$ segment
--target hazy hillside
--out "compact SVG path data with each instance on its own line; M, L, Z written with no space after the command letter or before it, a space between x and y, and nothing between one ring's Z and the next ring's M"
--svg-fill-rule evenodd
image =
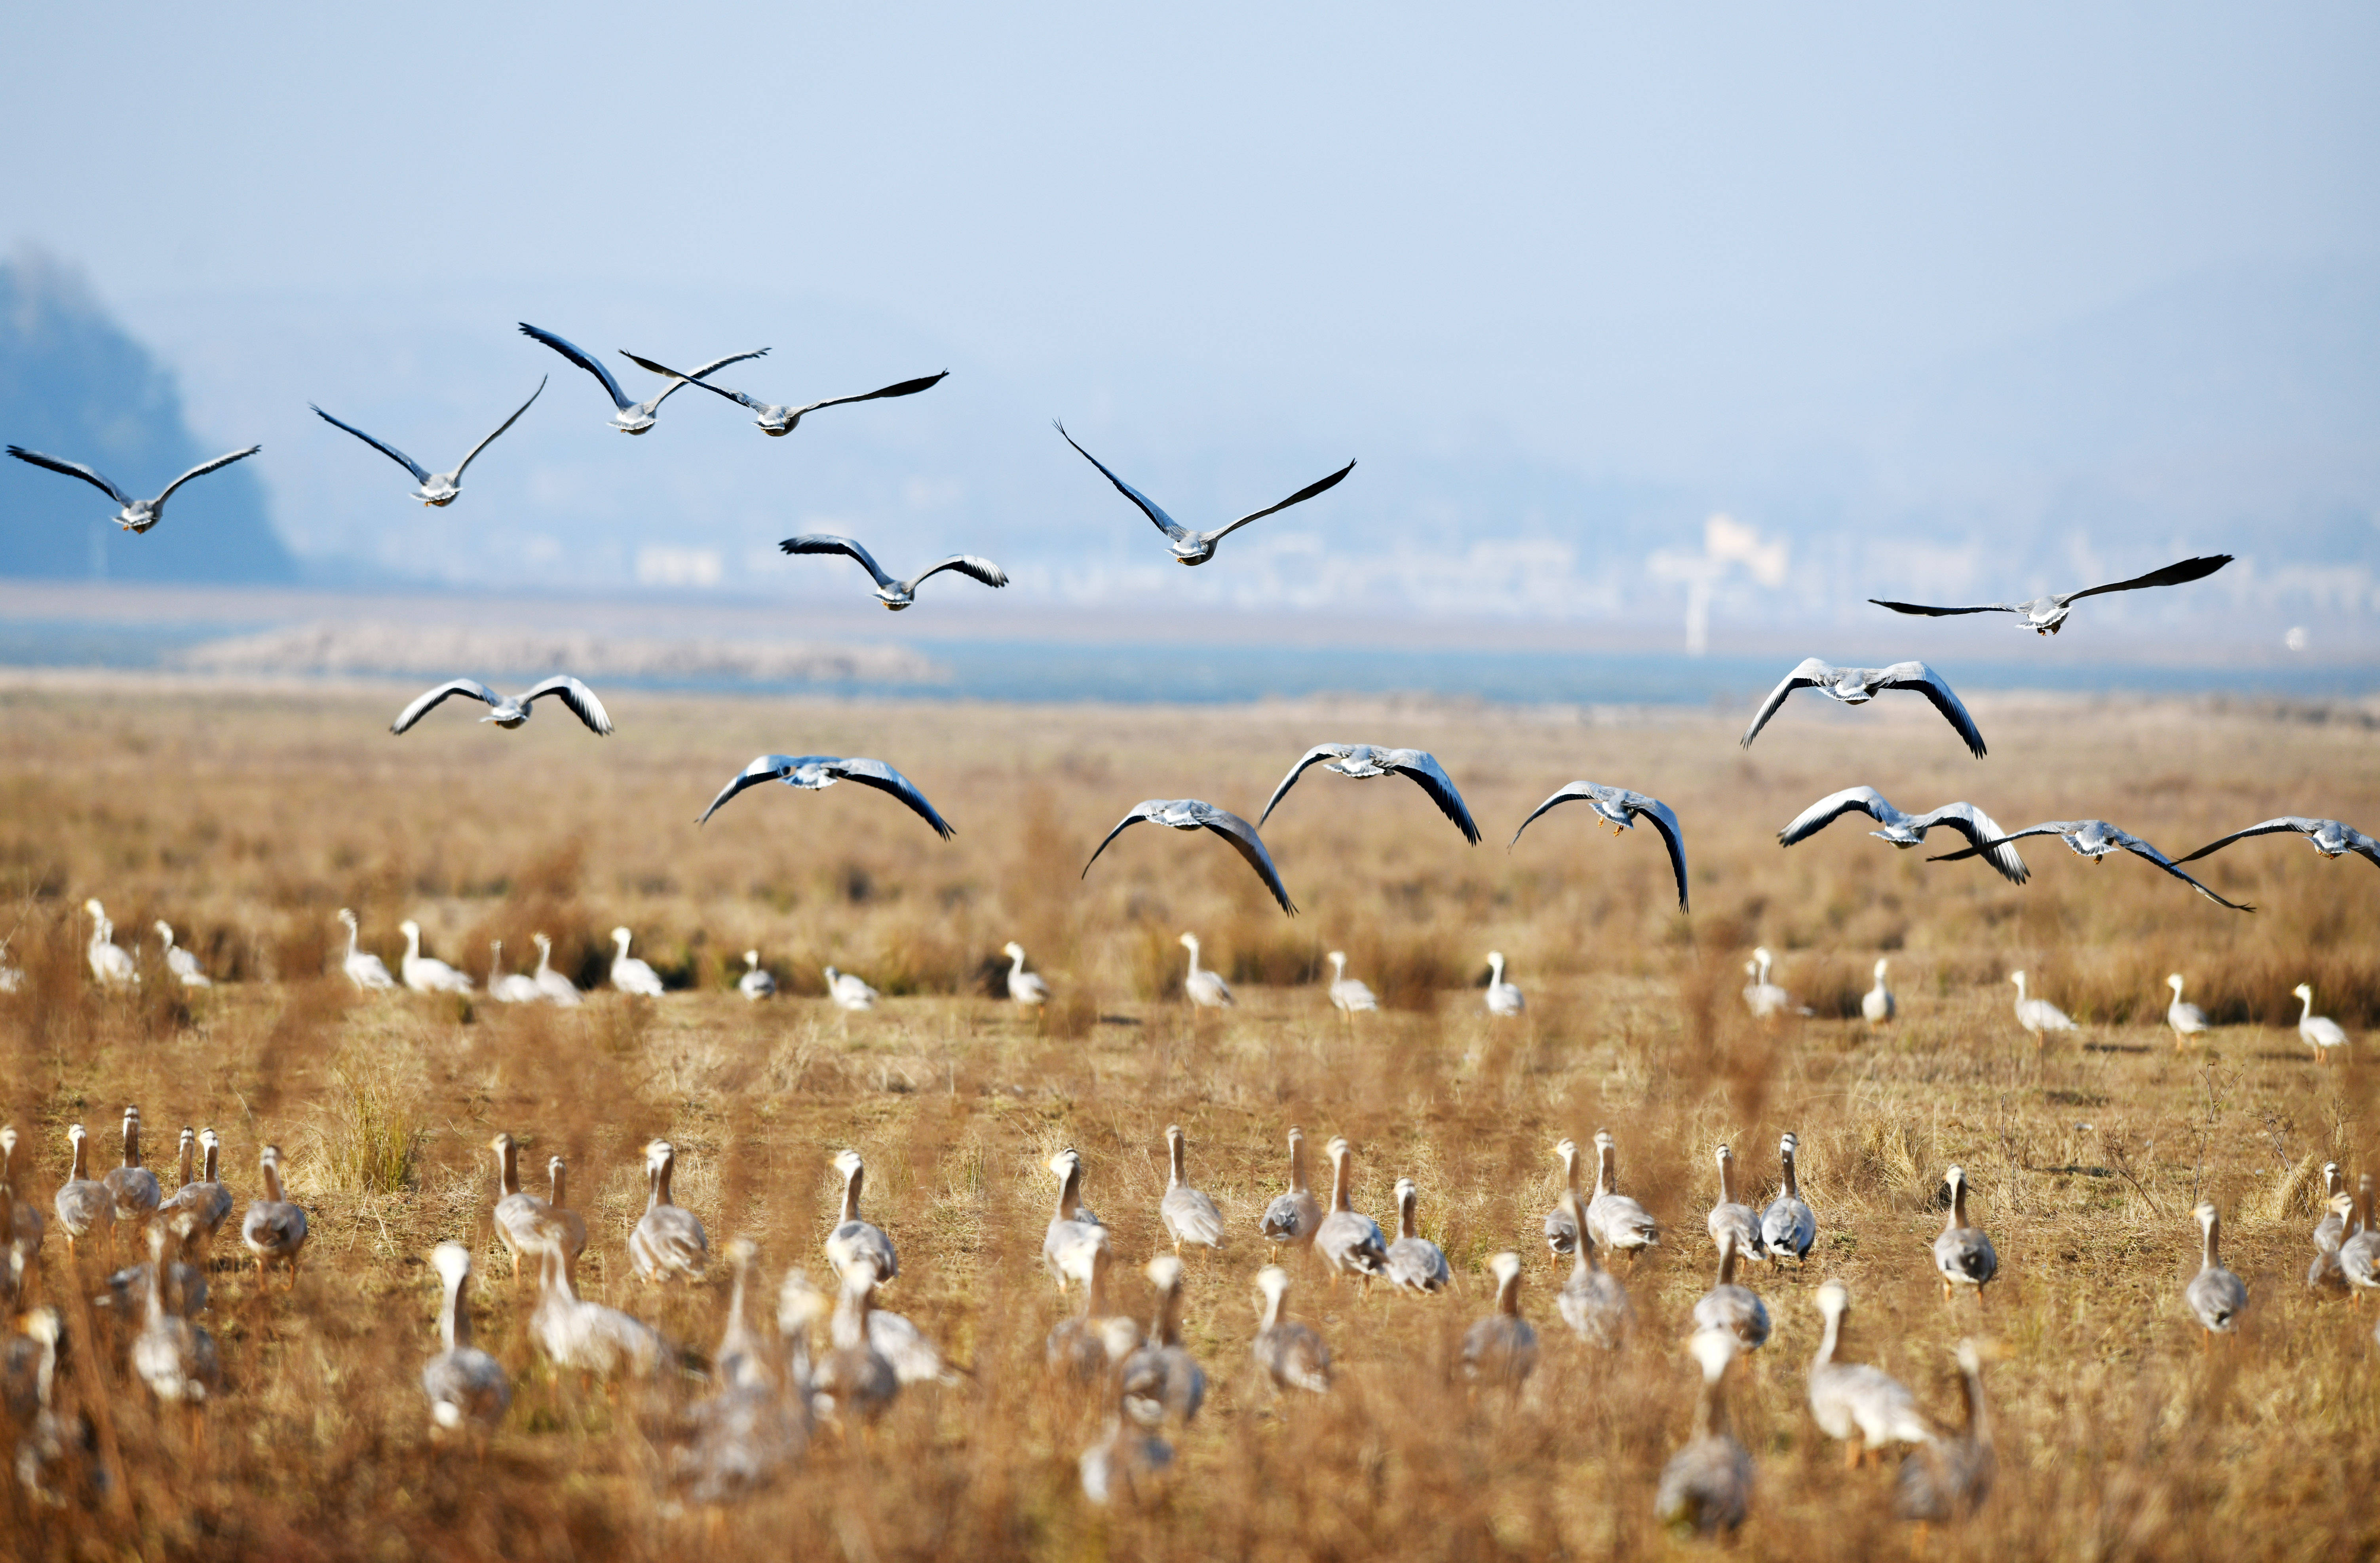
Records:
M175 377L95 301L75 273L36 256L0 263L0 441L91 465L129 491L152 497L180 472L225 448L204 443L187 426ZM0 576L238 582L284 581L295 576L291 557L270 522L264 491L252 464L269 454L199 480L176 493L160 526L137 537L108 523L115 506L90 485L11 460L0 460Z

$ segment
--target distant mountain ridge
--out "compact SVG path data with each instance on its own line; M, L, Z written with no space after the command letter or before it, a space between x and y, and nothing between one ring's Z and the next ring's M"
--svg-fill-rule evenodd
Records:
M177 475L213 454L188 428L174 375L101 307L76 273L36 253L0 262L0 441L90 465L140 498L153 496ZM159 527L136 537L109 523L115 508L99 491L73 479L0 457L0 576L258 583L292 581L298 575L291 555L271 523L263 485L248 463L210 475L176 491Z

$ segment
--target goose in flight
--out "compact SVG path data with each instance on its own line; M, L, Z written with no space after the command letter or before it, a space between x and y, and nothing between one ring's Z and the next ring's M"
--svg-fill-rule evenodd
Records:
M1210 560L1220 539L1246 524L1312 499L1340 483L1354 469L1354 462L1301 490L1281 502L1241 516L1217 530L1201 532L1183 527L1142 493L1130 486L1072 439L1060 422L1054 426L1070 445L1099 469L1120 492L1135 504L1168 539L1171 551L1179 563L1192 567Z
M1970 803L1953 802L1919 816L1903 813L1872 787L1862 785L1840 791L1812 804L1777 833L1780 847L1791 847L1813 836L1849 812L1862 812L1882 827L1868 833L1903 850L1921 844L1929 830L1938 826L1954 831L1978 848L2005 835L1996 821ZM2012 883L2023 884L2030 872L2014 848L2003 842L1983 854L1993 867Z
M2151 843L2126 832L2103 820L2085 819L2044 822L1928 861L1954 861L1985 853L2017 840L2038 835L2057 835L2077 854L2098 863L2119 849L2131 852L2192 887L2210 901L2228 909L2253 913L2253 904L2234 903L2218 894L2184 871Z
M459 496L462 475L478 454L516 423L544 390L548 379L541 378L540 387L499 428L478 442L451 472L432 474L400 450L310 404L310 409L325 421L347 432L407 468L419 485L411 494L426 506L443 507L452 503Z
M793 757L772 754L757 757L718 794L697 823L700 825L746 788L774 780L800 790L822 790L845 780L888 793L916 813L947 841L955 833L912 782L887 764L872 758L818 756Z
M1198 799L1149 799L1135 806L1100 843L1084 867L1083 878L1108 844L1132 825L1146 820L1184 830L1206 828L1225 838L1258 875L1287 915L1295 915L1297 912L1256 829L1238 816Z
M690 382L736 403L756 413L756 425L766 434L778 438L792 432L806 414L834 406L916 394L937 385L950 371L906 381L867 393L831 398L795 407L771 405L744 394L710 383L703 377L735 359L721 360L691 375L683 375L635 354L625 354L632 362L652 373L674 377L679 383Z
M391 724L392 734L401 734L416 725L428 712L452 696L464 695L489 705L492 712L479 720L510 730L520 728L533 716L533 701L550 695L559 697L565 707L597 735L610 735L614 729L606 710L594 692L573 675L556 674L542 681L521 696L505 697L476 680L459 677L426 691L408 705Z
M560 335L520 321L519 331L550 347L576 365L595 376L614 403L616 411L610 424L624 434L642 434L654 426L661 406L674 391L688 383L701 383L709 374L728 365L766 355L767 347L717 358L686 375L671 378L660 393L644 403L631 402L609 370L600 361Z
M2017 614L2023 625L2041 635L2058 634L2073 603L2086 598L2107 593L2183 584L2208 576L2234 560L2230 554L2192 557L2131 579L2067 593L2048 595L2025 601L1956 607L1931 606L1873 599L1869 601L1900 613L1928 616L1952 616L1998 612Z
M1978 759L1987 752L1979 730L1947 682L1922 661L1907 660L1878 669L1836 668L1815 657L1801 662L1769 695L1739 742L1746 749L1791 693L1798 689L1812 688L1840 703L1855 706L1868 702L1882 691L1905 689L1922 692L1952 725Z
M2185 864L2208 855L2247 837L2288 831L2305 835L2314 849L2325 858L2336 858L2352 852L2380 866L2380 842L2338 820L2294 817L2279 817L2228 834L2175 861Z
M1368 745L1321 744L1309 750L1287 773L1268 802L1257 823L1260 828L1301 775L1318 762L1330 771L1354 779L1369 779L1390 774L1404 775L1416 782L1473 845L1479 842L1480 834L1455 786L1431 753L1416 749L1379 747Z
M164 507L174 492L188 481L211 473L261 451L261 444L228 453L202 463L179 475L153 500L136 500L91 466L43 454L12 444L6 447L7 454L30 464L82 479L100 489L122 507L114 519L123 530L144 534L162 519Z
M827 534L804 534L783 539L779 546L785 554L844 554L860 563L872 576L877 586L873 595L890 611L900 612L914 604L916 589L929 576L943 571L954 571L993 588L1005 588L1009 579L1000 566L987 559L971 555L953 555L927 569L912 579L903 580L891 577L862 545L851 539Z
M1688 910L1687 871L1681 829L1673 813L1664 803L1631 790L1576 780L1557 790L1524 819L1508 845L1508 853L1530 822L1560 804L1575 799L1588 802L1596 813L1611 826L1615 837L1624 829L1633 829L1637 817L1650 819L1662 837L1669 854L1677 887L1681 911Z

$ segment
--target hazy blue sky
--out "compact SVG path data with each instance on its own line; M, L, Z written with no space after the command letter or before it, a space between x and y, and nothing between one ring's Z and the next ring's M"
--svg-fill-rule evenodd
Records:
M892 322L1029 388L1043 415L1112 397L1125 451L1161 463L1171 417L1218 429L1296 428L1332 466L1356 445L1506 449L1584 473L1676 479L1749 444L1826 443L1840 396L2113 307L2161 285L2246 265L2380 262L2380 7L2126 5L1205 7L974 6L19 6L0 68L15 147L1 232L77 261L141 323L176 301L300 293L355 312L385 297L393 333L423 298L545 291L635 314L639 292L803 297Z

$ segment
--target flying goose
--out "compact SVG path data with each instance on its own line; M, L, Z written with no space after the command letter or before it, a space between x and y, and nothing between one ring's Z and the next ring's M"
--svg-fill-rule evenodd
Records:
M7 454L30 464L79 479L101 490L122 507L114 519L122 529L143 534L162 520L164 507L173 493L185 483L261 452L261 444L225 454L191 468L174 479L154 500L136 500L93 468L81 464L53 457L12 444L6 447Z
M1332 1203L1317 1230L1314 1247L1332 1274L1334 1287L1340 1276L1354 1275L1361 1278L1367 1291L1371 1278L1385 1273L1387 1263L1386 1242L1378 1225L1367 1215L1352 1209L1352 1146L1343 1136L1333 1138L1326 1148L1333 1166Z
M1285 1298L1291 1282L1287 1271L1277 1266L1266 1266L1257 1273L1257 1283L1263 1300L1258 1328L1252 1342L1251 1354L1277 1388L1298 1388L1319 1394L1330 1390L1330 1351L1312 1327L1286 1316Z
M1694 1305L1692 1315L1697 1329L1719 1329L1733 1334L1747 1350L1760 1348L1770 1336L1770 1319L1765 1304L1755 1292L1734 1281L1735 1269L1739 1253L1738 1235L1731 1228L1721 1234L1717 1278L1712 1288Z
M2234 903L2218 894L2179 867L2154 845L2103 820L2081 819L2045 822L1961 851L1927 859L1932 862L1956 861L2017 840L2037 835L2058 835L2075 854L2098 864L2119 849L2132 853L2188 884L2215 903L2231 910L2252 913L2256 909L2252 904Z
M650 1196L648 1206L629 1236L628 1248L634 1269L648 1283L674 1279L701 1280L708 1265L710 1251L706 1230L696 1214L673 1204L672 1186L675 1157L674 1147L666 1140L655 1139L644 1147Z
M1059 1151L1047 1165L1060 1184L1055 1211L1046 1230L1042 1254L1046 1269L1064 1291L1071 1278L1087 1278L1079 1266L1070 1268L1065 1256L1079 1244L1089 1243L1105 1249L1109 1238L1098 1217L1081 1204L1082 1163L1078 1153L1071 1146Z
M1030 1006L1039 1006L1046 1003L1050 996L1050 986L1041 975L1025 970L1026 952L1020 943L1012 940L1003 946L1002 952L1010 957L1013 963L1006 976L1007 990L1012 1001Z
M2067 593L2049 595L2020 602L2008 602L1960 607L1938 607L1873 599L1869 601L1901 613L1928 616L1950 616L1998 612L2017 614L2022 624L2040 635L2057 635L2074 602L2093 596L2128 590L2180 585L2203 578L2232 562L2234 555L2220 554L2190 558L2133 578Z
M1728 1428L1721 1387L1727 1368L1742 1349L1735 1337L1727 1331L1702 1330L1691 1338L1687 1346L1700 1368L1702 1382L1697 1398L1690 1440L1665 1464L1656 1495L1656 1517L1666 1527L1678 1534L1733 1533L1747 1516L1755 1472L1749 1453Z
M1682 912L1688 909L1687 870L1681 829L1673 812L1661 801L1630 790L1576 780L1557 790L1525 818L1508 845L1508 853L1530 822L1560 804L1573 799L1586 801L1599 817L1611 825L1614 837L1623 829L1633 829L1639 816L1651 820L1663 840L1673 872Z
M1658 1225L1637 1201L1616 1192L1616 1143L1608 1131L1598 1131L1594 1139L1597 1160L1595 1190L1586 1206L1586 1218L1595 1239L1606 1248L1630 1254L1632 1261L1646 1248L1659 1245Z
M1378 1008L1377 997L1369 987L1359 979L1350 978L1345 975L1346 957L1343 951L1332 951L1327 956L1333 967L1333 975L1327 990L1330 1002L1352 1022L1354 1013L1360 1012L1375 1012Z
M1997 1472L1989 1416L1981 1378L1982 1351L1973 1339L1961 1339L1956 1351L1966 1421L1959 1433L1919 1445L1904 1455L1896 1477L1895 1511L1900 1518L1925 1524L1954 1520L1974 1512L1988 1496Z
M1919 816L1903 813L1872 787L1862 785L1839 791L1812 804L1777 833L1780 847L1791 847L1809 838L1849 812L1864 813L1882 828L1867 833L1903 851L1921 844L1929 830L1937 826L1956 832L1976 848L1998 841L1983 854L1993 868L2013 884L2026 883L2030 872L2014 847L2005 842L2003 830L1990 817L1969 802L1953 802Z
M1506 1385L1517 1390L1534 1372L1538 1352L1537 1335L1533 1326L1519 1315L1519 1294L1524 1265L1519 1254L1505 1251L1490 1257L1490 1268L1497 1280L1496 1311L1474 1322L1465 1332L1462 1351L1463 1372L1467 1379Z
M1874 987L1861 997L1862 1017L1871 1025L1888 1024L1895 1017L1898 1004L1894 995L1885 984L1889 958L1879 957L1873 966Z
M832 1164L844 1181L838 1222L826 1239L824 1249L829 1265L840 1280L856 1264L871 1267L880 1281L889 1281L899 1275L897 1255L892 1242L881 1229L864 1219L860 1213L860 1201L865 1177L865 1162L857 1150L845 1149L838 1153Z
M709 390L756 413L756 426L773 438L791 433L805 415L823 408L869 400L908 396L928 390L947 377L949 370L896 383L871 392L826 399L796 407L767 404L752 396L712 383L703 377L733 359L719 361L689 376L683 375L634 354L625 354L642 369Z
M152 925L161 938L164 963L169 973L186 987L207 987L212 986L193 951L176 944L173 928L162 918Z
M1634 1319L1625 1287L1599 1265L1591 1230L1585 1230L1577 1193L1572 1188L1562 1193L1560 1212L1568 1218L1572 1231L1583 1233L1574 1245L1574 1265L1556 1301L1561 1316L1583 1341L1600 1350L1615 1350L1622 1345Z
M542 999L565 1007L576 1007L583 1002L582 995L570 978L553 970L551 965L551 939L541 931L531 936L540 951L540 963L532 978Z
M747 1000L756 1002L773 998L778 990L773 975L760 965L759 951L747 950L745 953L747 971L737 979L737 989Z
M2185 1288L2185 1300L2208 1333L2201 1341L2205 1345L2216 1333L2230 1333L2248 1302L2248 1290L2240 1277L2223 1266L2219 1253L2219 1212L2212 1203L2201 1203L2192 1212L2202 1228L2203 1250L2201 1268Z
M1748 1205L1737 1203L1734 1186L1734 1160L1730 1145L1721 1142L1716 1152L1719 1188L1718 1200L1708 1214L1706 1225L1716 1246L1732 1233L1740 1254L1761 1258L1765 1251L1759 1235L1759 1218Z
M1876 1366L1836 1362L1842 1320L1850 1306L1850 1292L1840 1281L1828 1280L1819 1289L1815 1302L1825 1319L1824 1336L1808 1373L1808 1399L1815 1418L1827 1436L1845 1444L1845 1465L1864 1464L1869 1452L1880 1454L1888 1443L1928 1444L1935 1436L1908 1389Z
M467 1290L472 1271L470 1251L459 1242L446 1242L434 1249L431 1261L441 1278L443 1293L439 1329L443 1350L424 1365L419 1378L435 1430L446 1433L469 1432L483 1438L500 1424L511 1401L510 1377L495 1359L475 1346Z
M891 577L862 545L851 539L825 534L803 534L783 539L779 546L785 554L844 554L861 564L876 582L874 595L889 611L900 612L914 604L916 589L932 575L953 570L992 588L1005 588L1009 579L1001 567L990 560L972 555L951 555L907 580Z
M380 957L372 953L360 951L358 947L359 928L357 917L351 909L342 908L338 915L349 936L348 949L342 961L342 971L359 991L365 991L395 988L395 981Z
M1437 1243L1420 1235L1417 1219L1417 1188L1412 1178L1399 1178L1393 1192L1399 1213L1400 1236L1388 1245L1385 1273L1392 1287L1427 1295L1444 1290L1451 1282L1451 1274L1444 1254Z
M2017 989L2015 1014L2021 1026L2034 1035L2037 1044L2045 1043L2048 1033L2075 1031L2077 1027L2072 1019L2048 1000L2027 996L2025 972L2019 971L2010 974L2010 980Z
M1319 762L1326 770L1354 779L1370 779L1390 774L1405 776L1416 782L1473 845L1477 843L1481 836L1455 785L1431 753L1417 749L1383 747L1367 745L1325 744L1316 745L1295 763L1272 794L1257 821L1259 828L1305 770Z
M2302 1040L2313 1048L2318 1063L2326 1063L2329 1050L2346 1046L2349 1040L2346 1031L2331 1018L2313 1016L2311 1012L2312 989L2310 984L2299 984L2292 992L2302 1000L2301 1014L2298 1028Z
M1922 661L1902 661L1880 669L1836 668L1815 657L1803 660L1769 694L1740 741L1746 748L1792 692L1810 687L1844 705L1864 705L1882 691L1905 689L1922 692L1951 724L1977 758L1987 752L1981 733L1949 685Z
M609 969L610 980L616 990L634 995L657 998L662 996L664 988L662 979L649 963L629 954L632 939L631 931L623 925L611 931L616 952Z
M1188 968L1184 980L1184 993L1194 1005L1202 1008L1232 1007L1235 1001L1229 987L1220 975L1199 964L1200 942L1195 934L1186 931L1180 936L1179 942L1188 952Z
M1525 1002L1523 991L1518 986L1506 980L1504 975L1506 962L1501 952L1491 951L1486 959L1491 973L1484 995L1484 1002L1490 1014L1500 1017L1517 1016L1524 1012Z
M1199 799L1148 799L1135 805L1110 832L1085 865L1082 878L1111 842L1129 827L1145 820L1184 830L1208 829L1223 838L1246 860L1288 915L1296 915L1296 910L1256 829L1236 815Z
M2183 1000L2184 977L2179 973L2169 975L2166 981L2172 993L2172 999L2166 1012L2166 1023L2174 1033L2177 1052L2180 1051L2189 1038L2205 1034L2211 1029L2207 1016L2200 1007Z
M92 919L92 932L86 950L87 963L95 979L104 987L138 986L140 980L136 963L130 953L112 941L113 925L97 898L86 900L83 909Z
M1941 1279L1946 1302L1956 1286L1974 1287L1979 1301L1997 1273L1998 1257L1987 1234L1968 1223L1966 1209L1968 1183L1962 1169L1953 1164L1944 1177L1953 1197L1943 1231L1935 1240L1932 1252L1935 1267Z
M2292 831L2304 835L2316 852L2329 860L2352 853L2380 866L2380 842L2338 820L2296 817L2278 817L2227 835L2179 859L2178 863L2188 863L2218 851L2234 842L2252 836Z
M1169 1155L1168 1183L1160 1201L1160 1217L1178 1256L1184 1242L1220 1251L1224 1234L1223 1220L1213 1200L1205 1193L1187 1184L1185 1174L1186 1142L1183 1129L1177 1124L1168 1124L1165 1133Z
M888 794L919 816L946 841L955 833L912 782L883 761L868 758L769 754L757 757L719 793L697 822L704 823L730 800L749 787L775 780L798 790L823 790L846 780Z
M1798 1268L1806 1263L1806 1256L1815 1242L1816 1227L1814 1210L1801 1196L1798 1184L1798 1137L1790 1131L1782 1136L1779 1149L1782 1190L1762 1213L1760 1227L1760 1246L1773 1266L1788 1256L1795 1258Z
M1271 1201L1260 1220L1260 1231L1270 1242L1310 1249L1322 1219L1322 1206L1309 1189L1304 1136L1300 1127L1293 1124L1289 1130L1290 1176L1288 1190Z
M1054 425L1066 442L1095 466L1167 537L1172 553L1181 564L1194 566L1210 560L1220 540L1243 526L1309 500L1337 485L1354 469L1354 462L1276 503L1247 514L1213 531L1197 531L1183 527L1143 494L1130 486L1072 439L1060 423Z
M717 358L686 375L671 377L658 394L642 403L631 402L613 375L601 362L559 335L521 321L518 328L523 333L541 343L597 378L617 409L609 424L622 433L640 435L653 427L662 405L678 389L688 383L700 383L712 372L728 365L766 355L768 347Z
M305 1211L285 1197L281 1177L281 1153L276 1145L266 1145L260 1153L260 1170L266 1195L249 1205L243 1220L242 1238L257 1263L260 1291L269 1265L276 1262L285 1264L288 1271L287 1290L294 1290L300 1257L309 1235Z
M122 1121L122 1161L118 1168L108 1171L102 1181L113 1200L115 1221L138 1224L147 1221L158 1209L163 1198L163 1191L155 1174L143 1165L140 1144L140 1116L137 1106L127 1106Z
M400 969L406 987L421 993L467 993L473 990L473 984L467 975L442 961L420 954L420 927L418 922L408 919L399 925L407 939L407 950L400 962Z
M452 472L432 474L401 451L310 403L310 409L325 421L355 436L408 470L419 485L411 494L429 507L444 507L458 498L463 474L479 454L516 422L544 390L548 379L541 378L540 387L499 428L477 443Z
M389 728L393 734L401 734L415 726L426 713L454 695L467 696L492 707L491 713L479 720L511 731L526 724L533 714L533 701L547 696L558 696L565 706L597 735L611 735L614 727L599 697L589 686L572 675L557 674L541 681L521 696L504 697L477 680L460 676L425 691L399 713Z

